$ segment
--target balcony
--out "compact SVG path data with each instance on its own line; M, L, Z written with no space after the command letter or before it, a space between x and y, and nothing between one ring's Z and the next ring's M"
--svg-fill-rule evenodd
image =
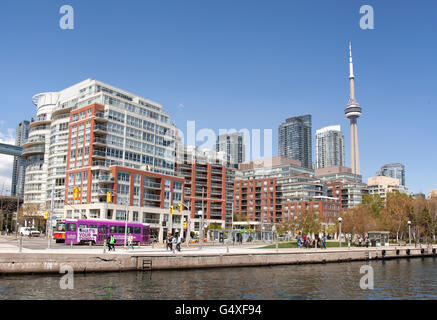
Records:
M150 194L144 194L144 199L147 200L157 201L161 201L161 199L160 195Z
M29 127L30 128L38 127L38 126L50 124L51 122L52 121L46 118L47 119L38 119L38 118L35 120L30 122Z
M205 179L206 180L207 179L207 175L205 174L197 174L195 175L197 179Z
M107 134L107 127L102 125L95 125L94 128L94 133L97 134Z
M105 139L96 137L95 139L94 137L93 144L94 146L105 147L106 147L107 143L107 140Z
M45 144L45 136L43 136L37 135L39 136L34 136L29 138L22 146L23 149L40 144Z
M152 224L159 224L159 219L148 218L144 218L146 219L143 219L143 223Z
M97 183L113 183L115 180L116 179L112 176L100 176L95 179L99 182Z
M45 146L43 145L41 146L37 146L28 148L24 148L22 154L23 157L32 155L37 154L44 154L45 152Z
M216 176L212 175L211 178L212 181L222 181L222 177L220 176Z
M92 154L92 158L95 159L105 159L106 155L107 154L103 151L98 150L94 150Z
M108 118L106 117L104 113L100 112L98 112L96 113L94 118L96 123L104 123L108 122Z
M157 189L161 189L161 184L159 183L147 181L144 181L144 187L152 188Z

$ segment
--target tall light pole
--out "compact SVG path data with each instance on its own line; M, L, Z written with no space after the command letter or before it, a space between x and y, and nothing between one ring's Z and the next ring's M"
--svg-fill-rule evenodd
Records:
M408 223L409 231L409 244L411 247L411 221L406 222Z
M125 227L125 231L124 244L125 249L126 247L127 241L127 237L128 221L129 211L128 207L129 203L129 194L128 197L126 200L126 212Z
M201 250L203 246L204 230L204 187L202 187L202 203L201 220L201 236L199 240L199 250Z
M187 231L185 239L187 248L189 245L189 238L187 237L190 237L190 213L191 215L190 208L190 199L187 206L182 201L181 204L185 207L186 207L188 211L187 216ZM182 212L181 221L181 228L183 231L184 219L184 215ZM182 230L182 234L183 236L183 232Z
M341 247L341 228L342 218L340 217L338 218L339 226L339 247Z
M47 229L48 245L48 249L52 248L51 247L51 241L52 229L52 225L51 223L53 214L54 206L55 187L55 186L54 182L52 185L51 198L51 202L50 209L48 217L47 225ZM18 212L17 215L18 217Z
M18 237L18 221L19 205L19 195L21 188L21 186L17 185L16 188L17 204L17 212L16 217L15 228L16 240Z

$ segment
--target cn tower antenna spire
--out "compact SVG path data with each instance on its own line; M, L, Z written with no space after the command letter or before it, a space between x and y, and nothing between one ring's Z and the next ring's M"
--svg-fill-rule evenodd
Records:
M345 114L348 119L350 119L351 139L351 165L352 173L355 174L360 175L360 165L359 154L358 141L357 124L357 120L361 115L362 111L361 107L355 99L354 74L352 56L351 42L349 42L349 63L350 73L349 77L350 87L350 99L348 104L345 110Z
M349 59L349 63L350 73L349 77L350 83L350 99L351 101L355 101L354 75L353 63L352 56L351 42L349 42L349 55L350 53Z

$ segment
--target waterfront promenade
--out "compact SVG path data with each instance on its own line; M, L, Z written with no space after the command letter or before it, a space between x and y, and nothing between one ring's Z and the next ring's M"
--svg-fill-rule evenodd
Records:
M397 246L370 248L360 247L347 247L322 249L318 248L304 249L289 248L285 249L262 249L264 243L258 244L227 246L204 246L201 250L196 246L183 246L181 252L168 251L160 245L154 248L150 246L136 247L132 251L117 246L115 251L105 252L101 246L90 247L84 246L64 247L58 244L56 248L46 249L29 249L24 246L19 253L18 241L11 237L7 239L0 237L0 273L6 274L23 273L59 273L60 268L64 265L70 266L75 272L98 272L144 270L175 270L205 268L262 266L315 263L324 263L419 257L435 256L437 246ZM43 238L37 241L44 242Z

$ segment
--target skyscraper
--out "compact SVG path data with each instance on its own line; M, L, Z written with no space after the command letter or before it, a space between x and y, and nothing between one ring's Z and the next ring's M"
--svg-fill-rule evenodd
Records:
M349 78L350 84L350 97L349 102L345 110L345 114L348 119L350 119L350 130L351 134L350 138L351 142L351 165L352 173L359 175L360 173L359 146L358 148L357 120L361 115L362 111L361 107L355 99L354 82L353 63L352 59L351 46L351 42L349 46L350 52L349 62L350 74Z
M243 140L243 133L239 132L229 134L223 134L217 137L216 148L216 152L222 151L226 153L227 161L227 165L238 169L238 164L245 161L245 146Z
M11 196L23 196L24 190L26 163L25 159L20 157L14 157L12 177L11 192ZM16 130L15 145L21 147L27 141L29 133L29 121L24 120L18 124Z
M342 133L339 125L336 125L323 128L316 131L316 167L317 169L335 166L344 166L345 153L344 146L344 137Z
M387 164L382 166L380 170L375 174L378 176L383 176L395 178L399 180L400 185L406 186L405 185L405 167L403 164L399 163L390 163L392 164Z
M300 116L286 119L286 121L279 126L278 134L279 138L278 145L278 150L279 156L283 156L302 161L301 162L303 167L312 168L312 145L311 132L312 128L311 121L311 115Z

